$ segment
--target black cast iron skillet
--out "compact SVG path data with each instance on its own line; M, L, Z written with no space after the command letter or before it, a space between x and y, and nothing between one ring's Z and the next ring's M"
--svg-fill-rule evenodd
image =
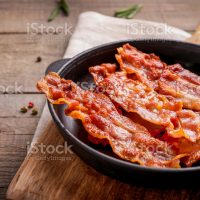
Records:
M188 168L174 169L168 169L145 167L119 159L112 153L111 149L107 147L106 149L92 144L87 140L86 133L80 122L64 115L64 110L65 106L61 105L51 105L49 102L49 108L52 116L56 124L59 128L64 138L73 145L73 151L83 160L97 170L103 173L113 177L130 183L161 187L178 187L199 186L198 182L196 182L200 177L200 166ZM93 83L91 75L87 72L89 67L98 64L109 62L116 63L115 57L116 49L126 43L133 45L141 51L154 53L158 55L168 64L180 63L186 68L198 74L200 71L200 46L183 42L162 40L129 40L127 41L121 41L98 46L83 52L72 58L58 61L52 64L48 67L47 71L55 71L59 73L61 77L80 83L84 82L84 87L87 87L89 83Z

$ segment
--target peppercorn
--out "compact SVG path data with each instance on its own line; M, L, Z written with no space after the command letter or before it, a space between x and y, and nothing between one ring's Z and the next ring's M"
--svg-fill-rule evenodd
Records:
M36 62L41 62L42 60L42 59L39 55L36 60Z
M28 111L27 107L23 106L20 110L20 112L25 113Z
M33 102L29 102L28 105L28 107L29 109L34 107L34 103Z
M38 113L39 112L35 109L33 109L31 113L31 115L37 115Z

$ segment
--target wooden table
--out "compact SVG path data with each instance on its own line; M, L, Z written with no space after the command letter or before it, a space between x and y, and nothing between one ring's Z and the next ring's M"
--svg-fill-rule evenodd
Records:
M125 7L138 2L133 0L117 0L113 1L99 0L69 0L71 10L70 14L67 18L62 14L53 21L48 24L47 19L49 14L55 6L55 1L33 0L26 1L22 0L7 0L5 1L1 0L0 3L0 60L0 67L1 71L0 76L0 146L0 199L4 199L7 188L10 182L23 160L27 152L27 146L31 141L43 107L45 102L44 96L38 93L35 87L36 81L42 76L47 65L52 62L62 57L67 46L68 41L75 26L79 14L84 11L91 10L99 12L108 15L113 15L114 10L118 8ZM143 10L134 18L164 22L192 33L200 22L199 14L200 6L200 1L196 0L161 0L142 0ZM38 23L34 26L52 26L57 27L62 26L66 23L70 30L67 35L65 34L38 33L35 35L29 30L32 23ZM180 193L169 191L164 191L169 193L169 199L200 199L200 192L197 190L180 190ZM149 189L138 188L135 199L162 199L162 191L156 190L152 190L146 195L145 191ZM38 116L31 116L30 113L22 114L19 111L20 107L27 104L30 101L34 101L39 111ZM38 55L42 58L42 62L36 62ZM151 193L151 197L147 196ZM120 200L120 190L119 195Z

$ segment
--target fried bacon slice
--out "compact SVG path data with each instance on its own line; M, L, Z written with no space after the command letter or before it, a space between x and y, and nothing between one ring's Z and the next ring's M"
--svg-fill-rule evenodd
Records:
M97 86L104 92L115 102L122 107L125 111L139 114L142 118L154 124L162 126L166 128L168 134L175 138L184 137L189 140L194 142L200 138L200 119L199 115L189 110L182 110L182 103L179 101L174 101L174 99L169 100L163 95L159 94L149 87L139 81L128 78L126 71L115 72L116 68L116 65L108 64L103 64L99 66L90 67L89 70L92 75Z
M177 154L188 154L188 156L186 156L181 159L181 164L182 162L183 166L189 167L193 166L193 165L198 163L199 160L200 162L200 140L199 140L195 143L192 142L184 138L173 138L170 136L166 134L163 135L163 136L159 138L161 140L169 142L167 143L173 145L173 147L177 149Z
M184 108L200 111L200 77L197 75L185 69L178 64L172 65L168 65L160 60L160 58L154 54L147 54L140 51L128 44L126 44L122 47L118 48L118 54L115 56L120 65L121 69L126 71L129 74L135 74L135 75L139 81L153 88L159 93L169 96L172 96L182 101Z
M155 88L156 87L155 82L151 81L153 80L157 80L160 76L167 65L163 62L161 61L159 57L152 53L150 54L146 54L138 50L134 47L128 44L126 44L122 47L118 48L118 54L116 54L116 59L120 65L121 70L125 70L128 74L135 74L138 80L143 83L151 87L151 88Z
M191 83L198 85L200 85L200 76L197 76L199 75L193 73L188 70L183 68L180 64L176 64L172 65L168 65L167 68L171 71L175 73L180 77L185 80L186 80Z
M200 160L200 150L196 151L195 151L190 154L190 155L183 159L184 164L188 167L192 167L193 164Z
M165 70L157 82L157 86L155 89L158 93L163 94L167 96L172 96L179 100L183 102L183 107L186 108L199 111L200 109L200 86L197 85L193 83L191 83L186 80L181 78L176 74L173 72L169 70Z
M103 94L99 94L83 90L70 80L61 79L56 73L51 72L41 80L37 84L38 89L44 93L45 93L49 101L53 104L68 104L65 113L75 119L80 119L87 132L93 137L99 139L104 139L108 141L114 153L123 159L146 166L163 167L180 167L179 163L181 158L189 154L181 154L177 155L176 150L166 142L153 138L147 130L147 129L140 125L135 123L127 117L120 115L116 108L109 98Z

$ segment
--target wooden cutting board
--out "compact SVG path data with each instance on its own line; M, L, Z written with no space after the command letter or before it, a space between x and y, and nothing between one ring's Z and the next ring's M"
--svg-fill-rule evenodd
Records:
M139 187L121 182L101 174L83 162L74 154L70 152L59 154L57 153L51 154L51 149L43 153L40 151L37 152L36 146L31 147L29 152L23 163L13 179L7 191L7 199L47 200L45 199L54 200L69 200L73 199L77 200L88 199L98 199L102 200L109 199L153 199L171 199L175 200L184 199L189 199L192 197L191 190L162 190ZM47 105L46 104L37 128L35 140L36 144L41 144L45 147L53 147L64 144L64 141L51 118ZM200 26L196 32L188 41L196 43L200 43Z

